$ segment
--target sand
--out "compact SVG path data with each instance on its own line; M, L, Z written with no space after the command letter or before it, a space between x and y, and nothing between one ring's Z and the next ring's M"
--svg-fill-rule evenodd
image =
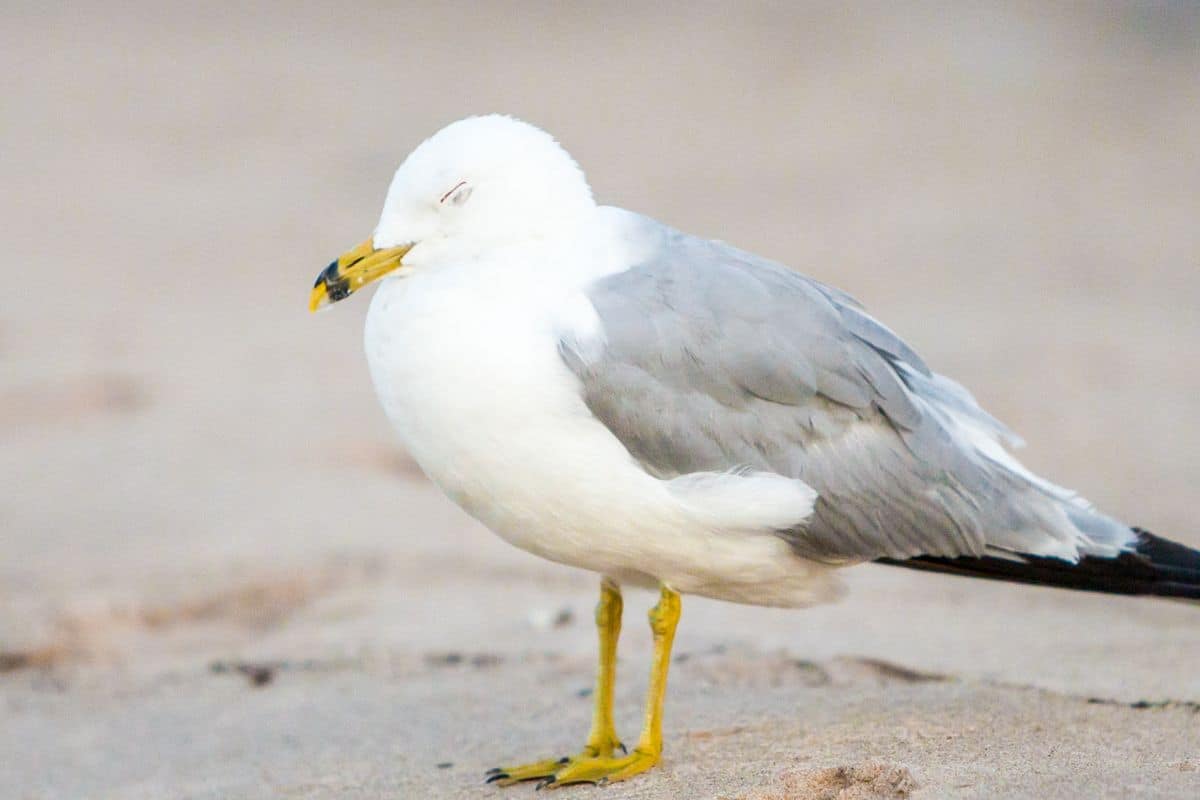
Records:
M773 257L850 291L1031 442L1022 459L1128 521L1197 545L1200 247L1200 17L1185 4L1044 11L1039 5L788 10L762 6L546 7L258 5L183 11L130 3L102 8L7 6L0 32L5 124L0 174L6 280L0 328L0 796L22 798L491 798L533 791L482 786L487 767L574 751L586 731L594 644L590 621L596 578L513 551L444 499L395 446L373 398L359 346L365 297L313 318L304 311L308 286L327 260L371 231L392 168L422 136L467 113L508 110L554 131L588 170L598 197ZM996 585L867 566L850 570L845 603L797 613L685 600L667 708L665 761L650 775L605 789L571 788L564 796L619 798L1190 797L1200 792L1200 610L1179 604ZM629 593L616 709L623 736L635 738L648 659L647 594Z

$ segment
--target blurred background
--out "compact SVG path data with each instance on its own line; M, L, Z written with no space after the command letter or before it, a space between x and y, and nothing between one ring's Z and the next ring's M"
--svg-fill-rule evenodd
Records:
M25 796L164 796L184 785L196 796L272 796L256 782L272 767L310 788L295 796L350 796L351 788L445 785L445 796L474 796L475 767L576 741L586 723L592 637L594 578L511 550L440 496L396 446L373 396L360 348L365 296L314 317L304 307L312 280L325 263L372 231L391 173L411 148L446 123L470 114L508 112L551 131L585 168L598 198L778 260L848 291L1031 443L1020 458L1122 519L1199 546L1200 224L1200 7L1190 2L1098 4L663 4L285 3L7 3L0 28L2 236L8 282L0 307L0 688L13 716L0 766ZM1200 701L1200 617L1181 605L998 586L865 567L849 574L853 594L843 605L799 613L689 602L678 646L751 666L780 651L817 661L856 656L987 681L1127 700L1153 696ZM634 594L623 656L622 713L635 721L647 640ZM493 714L460 698L533 678L560 689L569 713L545 720L556 699L501 699ZM264 684L291 676L299 694L273 702L221 674L266 665ZM306 739L294 714L345 736ZM509 744L502 731L517 723L531 734Z

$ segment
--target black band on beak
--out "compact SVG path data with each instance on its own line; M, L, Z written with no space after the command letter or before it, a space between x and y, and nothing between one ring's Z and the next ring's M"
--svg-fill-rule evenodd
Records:
M338 261L334 260L320 273L314 284L314 288L324 283L329 302L336 302L347 297L351 292L348 279L339 275Z

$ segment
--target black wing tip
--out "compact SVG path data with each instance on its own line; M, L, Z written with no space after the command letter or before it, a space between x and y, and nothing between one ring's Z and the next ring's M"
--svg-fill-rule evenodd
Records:
M1134 526L1133 530L1137 537L1136 553L1146 558L1156 567L1173 571L1182 571L1195 574L1196 580L1200 580L1200 551L1155 534L1143 528Z
M920 556L905 560L879 559L878 563L956 575L1059 588L1115 594L1156 596L1200 600L1200 551L1156 535L1140 528L1133 528L1137 538L1134 550L1112 558L1085 556L1076 563L1050 557L1021 555L1019 560L991 557L952 557Z

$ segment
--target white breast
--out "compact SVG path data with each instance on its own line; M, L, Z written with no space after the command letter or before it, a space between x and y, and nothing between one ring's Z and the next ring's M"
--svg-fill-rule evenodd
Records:
M507 541L542 557L639 583L665 582L680 590L747 602L798 606L829 597L824 568L796 558L782 539L768 533L732 532L701 523L702 498L688 497L645 472L619 442L585 407L577 381L557 352L563 330L595 327L595 311L580 291L481 266L446 269L382 282L371 304L365 335L366 353L379 400L405 446L426 473L453 500Z

